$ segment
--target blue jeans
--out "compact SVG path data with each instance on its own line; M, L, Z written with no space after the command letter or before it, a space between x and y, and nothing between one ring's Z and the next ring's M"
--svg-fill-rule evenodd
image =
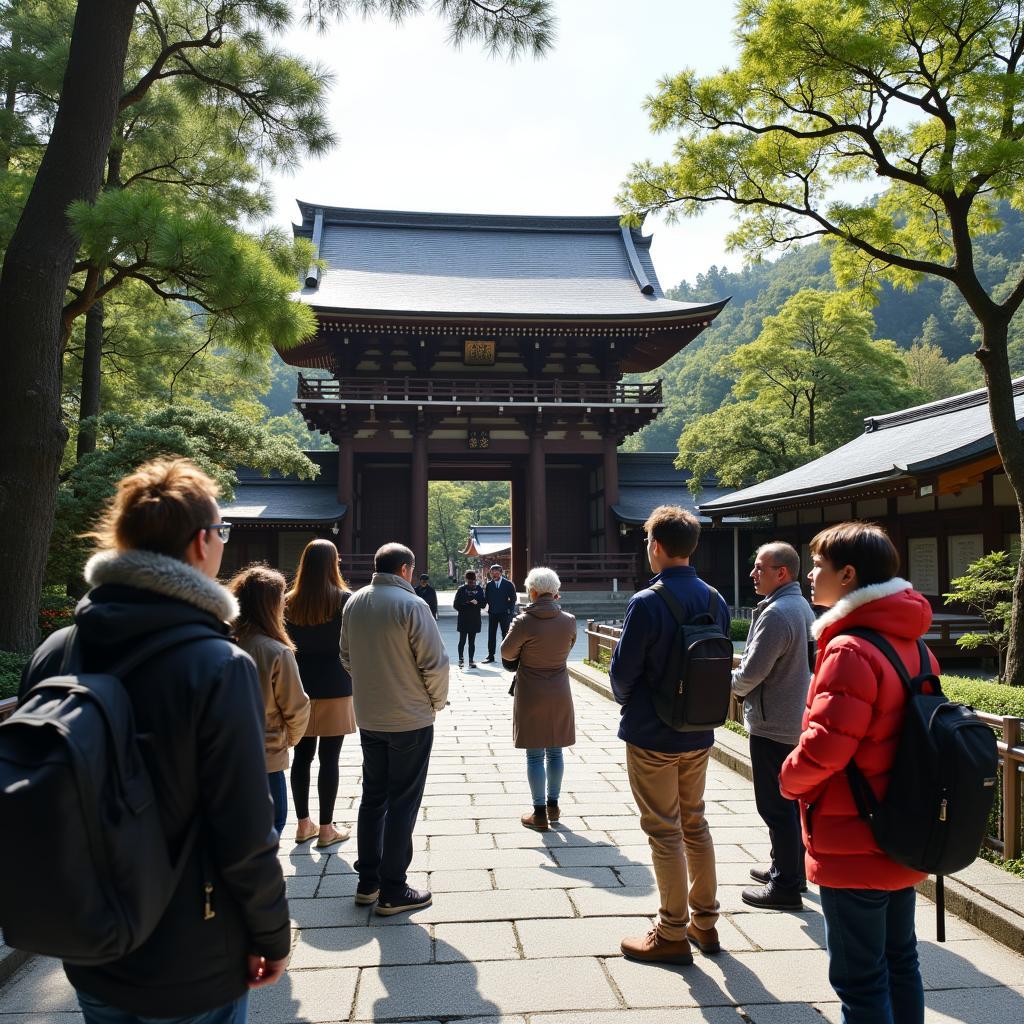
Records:
M413 855L412 836L424 790L433 738L433 725L416 730L392 732L359 730L363 755L362 793L357 822L357 860L354 866L365 889L379 888L381 900L402 895L407 885L407 871Z
M527 749L527 775L534 807L549 803L557 803L564 772L564 761L561 747Z
M283 833L288 813L287 784L284 770L267 773L268 783L274 807L274 824L279 836Z
M113 1007L88 994L76 990L76 995L84 1017L85 1024L245 1024L247 1019L248 991L237 1000L215 1009L191 1015L170 1018L162 1017L139 1016Z
M820 892L829 962L829 981L842 1002L842 1024L924 1024L923 987L919 967L915 929L915 892L913 888L891 891L830 888L822 886Z

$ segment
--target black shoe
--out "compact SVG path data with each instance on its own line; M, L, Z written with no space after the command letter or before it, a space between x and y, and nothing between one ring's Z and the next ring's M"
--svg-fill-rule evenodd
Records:
M477 667L476 663L470 660L469 664L469 668L473 669Z
M392 897L378 899L375 913L380 916L388 916L404 912L417 910L432 905L432 894L428 891L422 891L407 887L402 892Z
M359 881L355 895L355 903L358 905L369 905L377 902L379 895L379 886L366 884Z
M759 908L787 911L803 911L803 904L799 892L786 893L770 883L760 888L745 888L741 894L741 900L745 904Z
M463 667L463 661L461 658L458 662L458 667L461 668Z
M495 657L489 656L483 660L483 664L487 664L492 663L495 661Z
M769 869L751 868L749 874L751 879L766 886L771 880ZM799 888L800 893L804 893L808 892L806 879L801 881Z

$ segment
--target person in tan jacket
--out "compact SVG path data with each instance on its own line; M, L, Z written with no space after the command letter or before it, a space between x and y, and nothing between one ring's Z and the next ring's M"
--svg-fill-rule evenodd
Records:
M574 710L566 661L575 643L577 630L575 617L561 610L558 603L560 579L550 568L539 567L531 570L524 583L531 602L513 621L500 649L503 667L514 672L513 740L516 748L526 749L528 778L534 807L532 812L521 817L522 825L542 832L560 817L558 802L564 770L563 747L575 744Z
M304 735L310 714L310 702L302 685L292 643L285 629L283 614L286 581L280 573L263 565L253 565L239 572L228 584L238 603L240 612L235 622L235 633L238 645L251 656L256 664L265 710L265 752L270 794L274 805L275 827L279 835L283 832L288 810L285 772L288 766L288 752Z
M416 558L410 548L391 542L377 550L371 583L353 594L344 608L340 641L340 660L352 678L354 707L363 755L362 790L357 822L358 859L355 865L359 878L354 902L361 905L377 904L375 914L386 916L430 905L431 893L409 887L406 874L412 858L412 836L423 793L433 741L433 718L447 704L449 663L437 625L427 604L417 596L412 585Z

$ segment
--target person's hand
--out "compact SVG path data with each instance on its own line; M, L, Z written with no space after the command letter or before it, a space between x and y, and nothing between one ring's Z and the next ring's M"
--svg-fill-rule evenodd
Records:
M278 960L271 960L255 954L248 954L247 959L247 968L248 988L253 989L268 986L277 982L285 973L288 963L288 957Z

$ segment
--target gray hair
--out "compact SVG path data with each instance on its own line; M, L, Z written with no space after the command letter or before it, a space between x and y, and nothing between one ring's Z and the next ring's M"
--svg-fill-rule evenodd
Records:
M791 580L800 581L800 557L796 549L788 543L780 541L765 544L758 548L757 555L767 554L774 564L788 570Z
M524 582L524 586L528 595L531 591L535 591L539 594L548 594L554 596L559 593L561 586L560 579L553 569L545 567L534 567L528 574Z

